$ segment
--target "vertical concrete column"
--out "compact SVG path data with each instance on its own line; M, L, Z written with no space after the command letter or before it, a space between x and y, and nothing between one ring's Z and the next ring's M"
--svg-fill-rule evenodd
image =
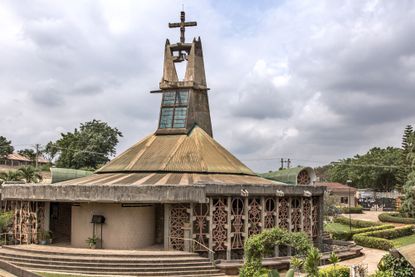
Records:
M165 250L169 250L170 248L170 241L169 237L170 233L170 211L171 207L170 204L165 204L164 207L164 248Z
M44 215L44 224L43 228L45 231L49 231L50 229L50 202L45 202Z
M261 230L263 231L265 228L265 199L263 196L260 198L261 212Z
M244 200L244 239L245 237L244 242L245 242L249 235L249 215L248 217L249 205L248 197L245 197Z
M209 197L209 219L208 217L209 225L209 249L213 250L213 198L211 197ZM212 260L214 259L213 254L210 250L209 252L209 256L210 260Z
M188 211L189 213L189 225L190 231L189 236L188 238L192 240L193 238L193 230L194 214L193 216L194 210L194 205L195 205L194 203L190 203L190 210ZM192 250L194 246L193 246L193 240L192 242L192 246ZM186 236L185 237L186 239Z
M301 216L300 221L300 230L303 231L304 231L304 197L301 197L300 200L300 207L301 211L300 216Z
M276 205L274 214L275 218L275 227L278 227L279 225L279 199L277 196L275 199L275 203Z
M309 216L310 224L310 231L309 229L310 238L314 237L313 236L313 217L312 219L313 215L313 198L310 198L310 212Z
M231 260L232 243L231 244L232 237L231 239L232 231L232 223L231 225L232 220L231 211L232 211L232 207L231 196L227 197L227 249L226 258L227 260Z
M321 246L323 241L322 239L323 235L323 230L324 214L323 209L324 211L324 194L320 196L319 195L318 202L319 209L318 212L318 233L317 242L319 246Z
M289 224L287 225L289 225L288 229L289 227L289 232L292 232L292 201L291 197L288 197L288 212L289 212L288 216ZM288 256L291 256L291 251L292 253L291 249L292 250L290 246L288 246L287 253L288 251Z
M277 196L275 199L275 209L274 214L275 222L275 226L273 227L278 227L279 222L279 218L278 214L279 210L279 199ZM274 256L277 257L279 256L279 246L277 245L275 245L274 250Z
M193 248L192 246L193 242L190 240L191 234L191 227L190 223L184 223L184 225L182 228L184 232L184 251L191 252L193 252Z

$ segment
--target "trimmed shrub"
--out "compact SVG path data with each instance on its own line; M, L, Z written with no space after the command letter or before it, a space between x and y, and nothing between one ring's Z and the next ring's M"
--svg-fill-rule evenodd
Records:
M363 234L358 234L352 237L355 243L361 246L365 246L366 247L379 249L387 251L392 248L394 247L393 243L390 241L386 239L374 237L366 236Z
M362 206L357 206L355 207L342 207L341 209L342 213L347 214L361 214L363 213L363 209Z
M400 228L390 229L375 231L368 232L354 235L353 238L356 244L367 247L371 248L375 248L384 250L388 250L394 247L393 242L389 240L392 239L410 235L414 234L413 226L406 226Z
M378 226L382 225L382 223L375 222L362 220L352 219L349 220L349 218L341 216L334 219L334 222L339 223L346 225L349 225L349 221L350 222L352 227L359 228L365 228L369 227Z
M415 224L415 218L406 217L402 217L401 214L397 213L381 213L378 217L379 220L383 222L401 223L404 224Z
M385 224L385 225L376 226L364 228L354 229L350 232L351 231L333 231L329 233L331 234L333 239L338 240L347 240L345 241L351 240L355 234L357 234L369 232L383 230L388 229L392 229L395 227L394 226L389 224Z
M319 277L349 277L350 275L350 271L349 267L341 265L335 265L337 266L332 265L321 269L320 269L319 273Z

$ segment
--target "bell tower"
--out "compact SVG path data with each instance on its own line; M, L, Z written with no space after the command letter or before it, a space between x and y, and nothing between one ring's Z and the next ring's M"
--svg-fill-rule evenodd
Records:
M196 125L203 129L206 133L212 136L212 130L208 98L208 90L207 86L204 66L202 44L200 38L196 39L195 37L191 43L185 43L185 27L197 26L197 22L185 22L185 12L181 11L179 23L169 23L169 28L180 28L180 41L171 45L168 38L165 43L163 76L159 84L160 90L154 92L162 93L162 100L160 110L160 115L158 128L156 134L160 135L167 134L186 134ZM184 78L180 81L175 66L179 63L187 63Z

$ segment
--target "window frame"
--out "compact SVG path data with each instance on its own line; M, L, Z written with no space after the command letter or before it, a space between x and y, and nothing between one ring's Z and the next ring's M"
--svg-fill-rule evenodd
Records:
M177 89L175 90L168 90L163 92L160 111L159 122L158 128L163 130L164 129L182 129L186 128L189 102L190 94L190 89ZM183 123L183 127L175 127L176 111L176 109L182 109L185 108L185 111ZM168 127L162 127L162 121L163 109L172 109L172 115L171 119L170 124L164 124L164 126L170 126ZM167 97L167 93L174 93L174 102L172 105L171 101L165 103L165 94ZM187 93L186 96L186 100L184 103L182 100L181 93L184 93L183 92Z

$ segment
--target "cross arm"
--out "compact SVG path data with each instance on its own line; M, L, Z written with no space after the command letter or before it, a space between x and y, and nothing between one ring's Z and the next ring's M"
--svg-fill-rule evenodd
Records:
M197 26L197 22L193 21L189 22L185 22L184 25L184 26L188 27L189 26Z

